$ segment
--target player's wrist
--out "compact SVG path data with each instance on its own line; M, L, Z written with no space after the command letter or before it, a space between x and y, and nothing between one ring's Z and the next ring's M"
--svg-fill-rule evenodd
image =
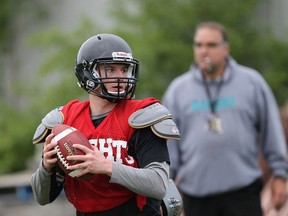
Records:
M105 169L104 170L105 174L111 177L112 176L113 166L113 161L109 160L106 160L105 163L104 167Z
M52 167L50 168L49 166L45 165L45 163L43 159L42 162L42 167L46 172L50 174L51 173L52 173L54 167Z

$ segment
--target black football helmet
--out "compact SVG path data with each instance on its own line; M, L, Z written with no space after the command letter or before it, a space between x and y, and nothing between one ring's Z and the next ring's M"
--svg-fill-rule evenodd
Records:
M84 89L89 93L94 94L111 102L117 102L121 100L131 99L135 97L135 93L136 85L138 80L139 66L139 62L133 58L131 49L127 43L121 38L115 35L111 34L99 34L90 38L83 43L78 52L75 69L76 71L75 73L78 79L78 85ZM127 78L119 77L114 78L102 77L98 71L101 64L114 64L112 63L124 64L128 64L128 74ZM121 83L125 83L126 87L124 91L112 92L108 91L106 87L105 88L105 83L115 83L117 86Z

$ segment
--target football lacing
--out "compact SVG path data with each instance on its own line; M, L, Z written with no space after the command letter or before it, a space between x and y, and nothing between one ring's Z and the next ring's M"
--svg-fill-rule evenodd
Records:
M69 163L68 165L68 163L65 159L63 155L60 150L59 146L57 146L55 147L57 155L60 160L60 161L67 170L68 170Z

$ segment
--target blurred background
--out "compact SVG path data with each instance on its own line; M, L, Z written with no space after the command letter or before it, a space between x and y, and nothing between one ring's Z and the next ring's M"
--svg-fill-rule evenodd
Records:
M140 81L137 88L137 98L153 96L160 99L167 86L173 78L188 70L193 60L192 44L195 25L203 21L217 21L225 25L230 36L231 54L240 63L254 68L260 71L270 85L276 97L280 109L285 108L288 97L288 40L287 36L288 30L288 0L216 0L137 0L48 0L28 0L24 1L10 0L2 0L0 10L0 74L1 78L0 87L0 156L1 160L0 173L0 216L33 215L73 215L74 210L66 201L63 194L53 205L43 206L37 205L33 199L29 185L31 175L38 166L42 145L32 145L33 135L42 118L51 110L66 103L72 99L86 99L86 93L77 86L74 71L75 59L79 48L86 39L98 33L114 33L124 38L131 46L134 53L134 57L140 61Z

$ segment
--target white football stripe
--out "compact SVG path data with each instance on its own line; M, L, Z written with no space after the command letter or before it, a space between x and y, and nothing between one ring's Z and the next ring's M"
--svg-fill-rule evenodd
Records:
M53 136L52 142L57 142L66 136L75 131L76 131L76 129L72 127L71 127L67 129L66 129L54 137Z
M69 173L69 177L70 176L74 178L84 169L77 169L72 171Z

